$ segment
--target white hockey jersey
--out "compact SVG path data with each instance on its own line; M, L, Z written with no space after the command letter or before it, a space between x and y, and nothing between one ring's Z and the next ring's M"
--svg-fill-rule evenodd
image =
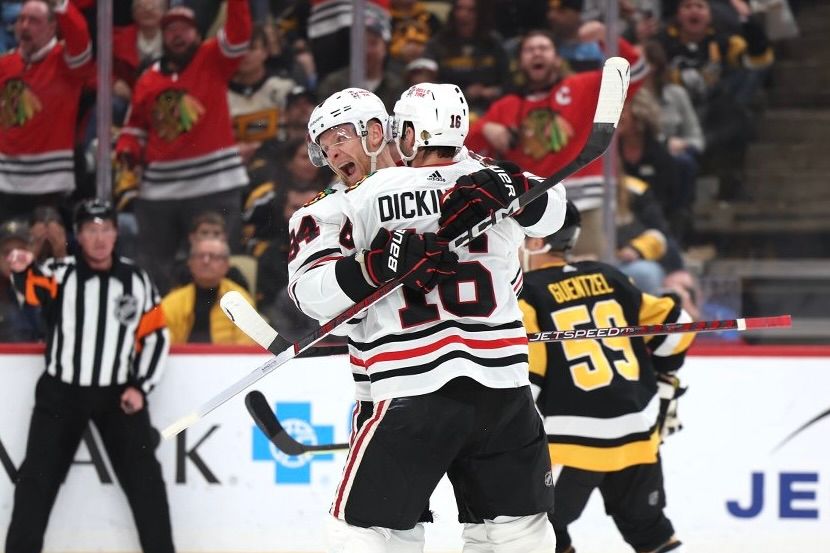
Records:
M338 259L355 252L345 214L345 185L338 183L319 193L317 197L295 212L289 222L289 241L288 266L289 276L288 293L300 310L307 315L321 321L331 318L330 310L335 309L334 314L339 314L354 303L333 281L326 268L333 270L334 264ZM371 401L368 376L360 359L360 352L350 343L349 351L352 362L351 366L355 385L355 399L359 401ZM345 322L335 333L348 334L356 325Z
M352 361L363 366L369 376L373 401L430 393L455 377L467 376L491 388L510 388L528 385L528 344L516 295L523 281L517 250L526 236L547 236L560 228L565 218L565 189L559 185L548 192L545 212L537 222L524 228L514 219L505 220L457 252L460 263L457 275L444 281L427 294L403 287L371 306L349 342L361 354ZM355 249L368 249L379 229L412 229L418 232L437 232L441 195L453 186L458 178L484 168L481 162L468 158L446 164L416 168L398 167L380 170L346 192L346 212ZM326 313L330 317L340 312Z

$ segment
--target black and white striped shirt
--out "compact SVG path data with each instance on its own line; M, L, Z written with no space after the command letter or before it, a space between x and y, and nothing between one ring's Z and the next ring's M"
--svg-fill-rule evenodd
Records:
M110 271L93 271L81 257L51 258L41 265L32 265L27 271L13 274L14 283L28 304L42 306L47 320L46 369L49 374L69 384L90 387L131 384L149 392L158 381L169 350L169 335L160 306L160 298L147 273L125 258L116 258Z

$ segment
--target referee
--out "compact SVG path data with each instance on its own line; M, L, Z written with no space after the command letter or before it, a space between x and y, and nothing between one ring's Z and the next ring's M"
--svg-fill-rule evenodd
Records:
M6 553L40 553L50 512L90 419L96 425L120 484L127 496L144 553L174 553L165 484L154 451L158 436L152 428L146 406L146 395L158 381L169 349L168 333L159 303L159 295L144 270L113 254L117 235L114 210L110 204L96 199L82 202L75 212L75 227L80 255L49 259L40 266L32 265L33 255L27 250L13 250L8 257L15 285L28 304L43 306L47 327L46 370L37 383L25 457L16 482L14 506L6 540Z

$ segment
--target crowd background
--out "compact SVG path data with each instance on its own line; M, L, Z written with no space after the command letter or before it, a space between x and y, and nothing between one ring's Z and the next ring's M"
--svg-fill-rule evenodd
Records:
M250 343L219 312L215 299L231 288L246 293L285 337L299 337L311 327L287 299L288 218L332 182L332 172L312 165L305 152L307 118L318 101L349 84L350 1L247 0L251 16L250 45L228 79L226 118L246 176L233 184L232 210L214 202L215 190L186 196L186 211L153 210L150 218L137 217L134 199L142 168L123 144L136 124L127 119L140 76L172 46L162 42L162 19L169 10L179 10L204 40L233 34L226 2L215 0L126 0L113 2L112 80L113 160L96 160L96 80L88 74L78 99L73 127L73 189L45 196L41 205L7 203L0 212L0 341L39 341L44 335L38 312L21 307L9 280L4 254L15 247L29 247L42 259L73 251L72 208L81 199L96 196L96 172L113 171L113 197L119 209L119 252L142 261L141 250L149 245L165 245L144 261L161 291L173 342ZM618 0L618 33L647 60L651 71L628 103L617 133L616 245L611 258L646 292L674 291L683 297L687 310L698 319L738 316L739 299L707 294L707 265L727 253L726 239L698 225L699 205L727 208L756 203L748 153L766 109L781 83L774 78L776 57L789 54L800 33L793 15L820 4L812 0ZM540 162L566 145L572 131L562 119L501 122L489 108L511 94L531 99L567 77L601 68L604 52L606 0L370 0L366 1L364 86L377 94L389 108L406 88L419 82L452 82L462 87L472 109L471 124L485 151L496 158L509 158L516 149ZM0 0L0 53L14 53L16 24L25 2ZM537 31L556 46L553 59L522 54L522 37ZM94 0L70 0L86 19L94 43L96 17ZM197 120L217 105L184 104L173 116ZM11 104L8 83L0 82L0 116ZM601 243L601 229L586 228L587 244ZM182 231L163 240L156 231L167 224ZM586 258L608 255L595 246L578 252ZM192 313L207 306L195 325ZM534 74L547 71L540 87ZM217 132L197 125L195 133ZM6 154L0 146L0 172Z

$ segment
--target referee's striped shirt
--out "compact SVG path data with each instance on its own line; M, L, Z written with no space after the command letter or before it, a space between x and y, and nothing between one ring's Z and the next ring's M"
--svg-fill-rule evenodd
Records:
M81 257L50 258L41 265L32 265L27 271L13 274L14 283L28 304L43 307L47 322L46 369L49 374L69 384L90 387L130 384L141 387L147 394L159 380L169 349L169 335L160 306L160 298L147 273L125 258L116 258L110 271L93 271Z

